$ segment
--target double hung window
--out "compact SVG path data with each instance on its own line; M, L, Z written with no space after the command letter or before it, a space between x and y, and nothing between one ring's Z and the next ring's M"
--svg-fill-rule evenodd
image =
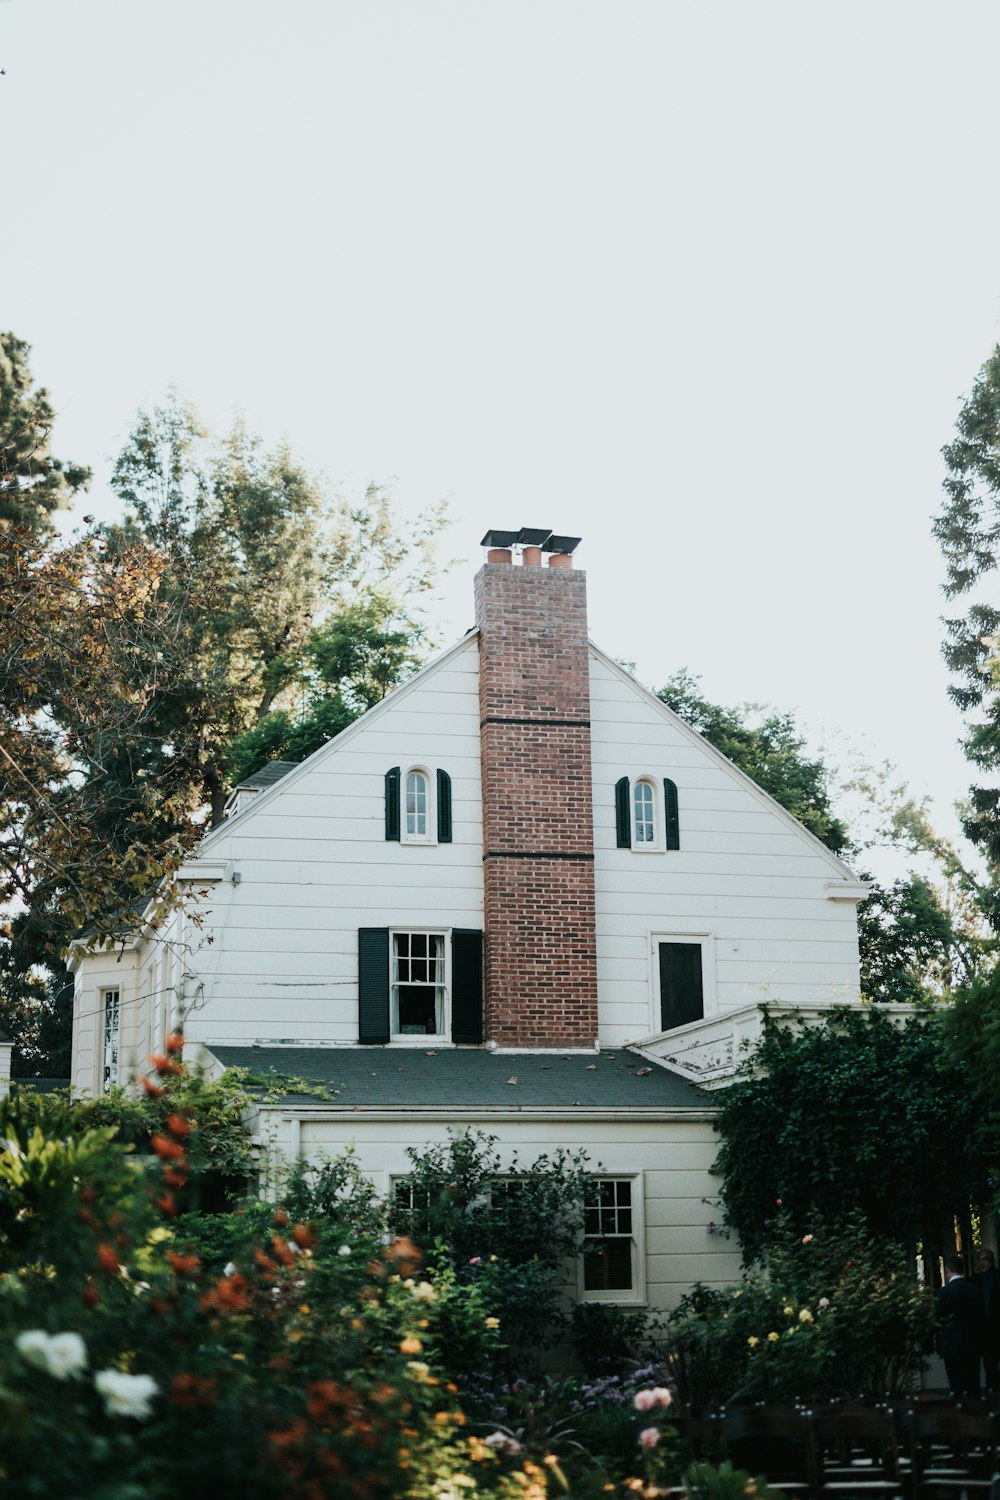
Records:
M103 990L103 1063L102 1090L106 1091L119 1083L120 1028L120 991L116 988Z
M444 935L439 933L397 931L392 933L392 970L390 1008L390 1032L392 1037L425 1036L444 1036L446 983Z
M642 1300L641 1227L641 1177L594 1177L588 1182L584 1202L584 1237L581 1275L584 1300L633 1301Z

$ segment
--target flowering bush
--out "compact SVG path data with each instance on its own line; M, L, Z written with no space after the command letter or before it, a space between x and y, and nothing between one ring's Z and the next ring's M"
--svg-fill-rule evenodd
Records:
M805 1235L792 1231L786 1220L784 1237L771 1250L766 1273L745 1274L738 1286L723 1292L697 1286L682 1301L671 1322L678 1373L687 1400L694 1406L740 1400L782 1401L904 1392L916 1383L934 1323L931 1297L920 1287L899 1246L871 1234L858 1214L836 1231L819 1226Z

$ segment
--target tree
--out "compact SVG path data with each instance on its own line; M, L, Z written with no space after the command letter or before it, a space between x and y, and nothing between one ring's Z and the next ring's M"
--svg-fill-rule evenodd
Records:
M656 695L785 808L835 853L845 849L849 841L846 826L833 812L829 789L829 772L824 763L805 755L805 740L792 715L748 704L739 709L721 707L706 700L699 690L699 679L681 668Z
M795 1030L769 1018L757 1049L744 1066L741 1078L721 1094L717 1128L723 1142L714 1168L722 1177L721 1198L728 1222L738 1233L748 1264L765 1252L780 1208L802 1234L814 1215L833 1226L857 1208L873 1231L905 1244L940 1245L946 1224L960 1207L989 1200L988 1166L983 1157L978 1105L960 1068L943 1057L943 1013L932 1010L897 1027L877 1006L863 1012L833 1011L818 1025Z
M46 390L34 387L28 361L30 346L10 332L0 332L0 522L36 529L47 527L52 510L68 505L73 495L88 484L91 474L89 469L54 458L48 445L55 416Z
M949 599L968 598L965 614L944 620L947 637L942 652L954 676L948 692L962 713L976 715L966 728L963 749L976 770L991 774L1000 769L1000 611L995 604L1000 533L1000 344L977 374L972 390L958 414L955 439L944 447L946 504L932 527L942 549L946 567L945 593ZM983 783L972 785L963 825L967 837L984 853L991 870L989 889L984 891L984 907L993 926L1000 929L1000 789Z
M968 926L944 906L932 882L913 872L885 887L874 881L871 893L858 907L859 945L865 997L875 1001L914 1002L949 990L960 977L969 977L982 956L982 946Z

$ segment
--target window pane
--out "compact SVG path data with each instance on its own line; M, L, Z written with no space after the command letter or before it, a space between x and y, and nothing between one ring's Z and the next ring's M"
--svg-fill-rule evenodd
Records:
M703 996L702 948L700 943L669 942L659 944L659 969L662 1030L668 1030L701 1019L704 1013Z
M589 1247L584 1256L584 1286L586 1291L608 1291L612 1290L627 1291L632 1289L632 1242L627 1238L600 1241L596 1250Z

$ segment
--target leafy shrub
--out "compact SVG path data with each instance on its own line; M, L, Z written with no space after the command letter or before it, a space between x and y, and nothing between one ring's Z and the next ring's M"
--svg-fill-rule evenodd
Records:
M738 1400L790 1401L903 1392L914 1387L933 1328L933 1307L929 1294L918 1285L901 1249L893 1242L869 1233L861 1214L853 1214L842 1228L800 1235L782 1218L783 1239L771 1250L766 1273L745 1274L737 1286L725 1292L697 1286L682 1301L670 1321L677 1370L685 1398L692 1407Z
M578 1303L571 1312L571 1334L574 1351L585 1373L592 1377L620 1374L655 1360L661 1354L665 1331L659 1316L642 1312L627 1312L612 1305L595 1303Z

